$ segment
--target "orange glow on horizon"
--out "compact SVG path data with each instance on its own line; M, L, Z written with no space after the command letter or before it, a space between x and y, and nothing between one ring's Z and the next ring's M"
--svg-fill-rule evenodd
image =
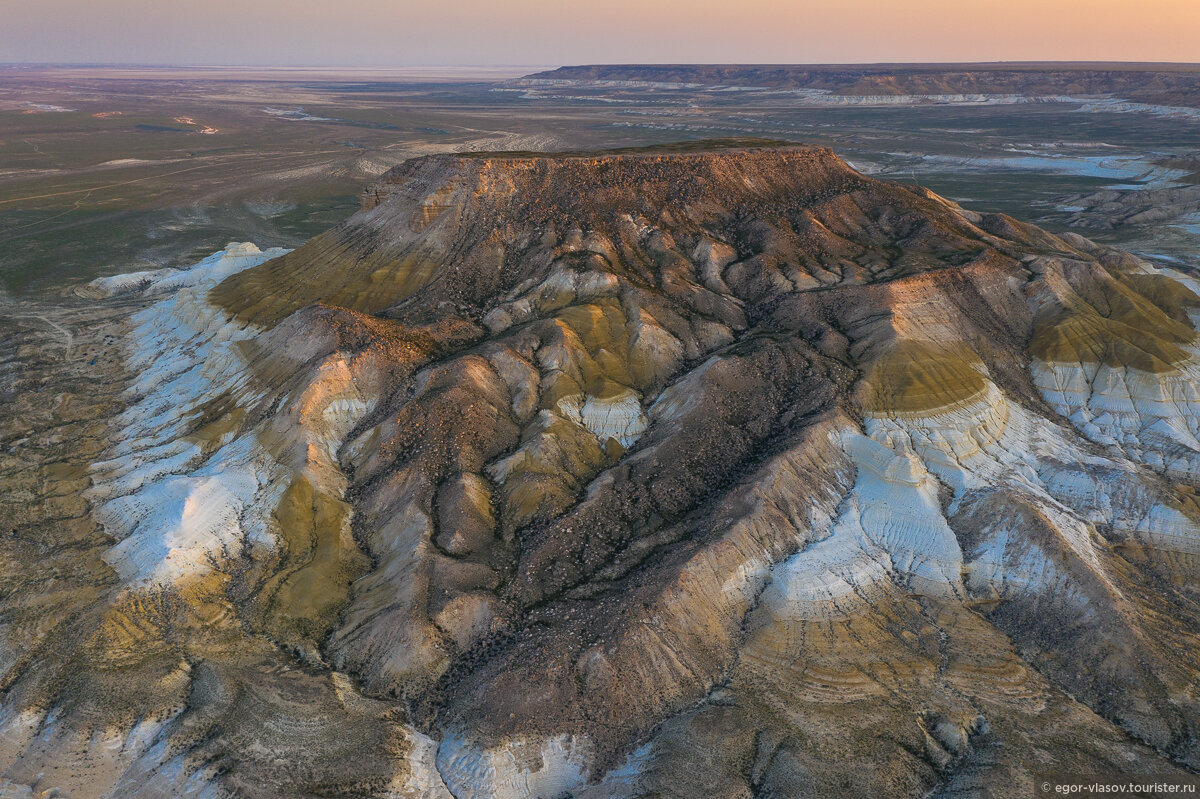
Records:
M323 0L211 0L203 4L162 3L157 0L44 0L38 4L0 0L0 61L323 65L673 63L830 63L1029 60L1200 61L1200 2L1189 0L828 0L606 0L594 2L463 0L358 0L350 4Z

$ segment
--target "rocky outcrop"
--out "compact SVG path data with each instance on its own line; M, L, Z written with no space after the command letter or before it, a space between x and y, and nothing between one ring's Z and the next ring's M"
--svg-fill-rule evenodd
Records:
M744 144L620 154L431 156L402 164L368 191L363 212L297 250L271 258L240 246L179 274L130 283L145 305L128 324L126 360L137 371L110 451L93 463L90 496L108 537L102 556L113 583L84 627L90 652L106 653L58 681L17 675L5 719L9 778L30 786L37 766L81 746L100 719L128 744L100 793L138 784L262 796L336 793L398 797L948 795L984 783L998 796L1024 796L1047 763L1144 775L1200 768L1198 593L1200 513L1194 502L1195 285L1188 273L1159 270L1132 256L858 174L827 149L748 147ZM92 700L117 674L142 688L144 699ZM360 773L338 772L349 745L363 752Z
M1073 228L1118 229L1128 225L1192 220L1193 224L1200 211L1200 185L1186 185L1154 189L1106 189L1086 194L1068 196L1059 200L1062 207L1072 209L1067 221ZM1187 166L1193 166L1195 162L1189 162Z

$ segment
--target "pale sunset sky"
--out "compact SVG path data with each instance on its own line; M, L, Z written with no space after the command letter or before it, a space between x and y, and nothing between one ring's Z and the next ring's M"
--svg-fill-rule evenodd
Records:
M546 65L598 63L829 63L1028 60L1100 60L1200 62L1200 0L701 0L223 0L0 0L0 62L148 63L155 64L377 66L444 65Z

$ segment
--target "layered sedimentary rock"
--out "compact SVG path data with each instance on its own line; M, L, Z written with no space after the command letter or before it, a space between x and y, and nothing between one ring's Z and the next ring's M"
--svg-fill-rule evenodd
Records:
M1075 236L1058 237L1004 216L974 214L928 192L861 176L824 148L713 147L696 151L548 156L431 156L400 165L367 191L361 213L290 254L234 246L190 270L98 285L142 303L124 333L130 383L109 451L92 463L87 498L107 537L94 565L107 576L69 644L79 657L10 673L0 754L10 784L42 789L57 780L81 795L492 797L836 796L1027 795L1046 771L1181 775L1200 767L1200 614L1196 292L1190 272L1166 270ZM56 764L73 757L105 764L90 784ZM62 652L61 638L33 644Z
M1074 227L1098 229L1115 229L1147 223L1180 221L1194 226L1200 211L1200 186L1191 184L1157 189L1140 189L1110 188L1085 194L1062 197L1061 206L1072 211L1067 222ZM1195 162L1187 161L1184 168L1192 168Z

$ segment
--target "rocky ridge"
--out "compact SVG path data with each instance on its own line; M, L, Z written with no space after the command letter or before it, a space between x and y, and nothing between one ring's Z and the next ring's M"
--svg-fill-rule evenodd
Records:
M1180 775L1200 769L1199 513L1194 496L1200 460L1195 278L1073 236L1058 237L1008 217L973 213L928 192L859 175L827 149L740 144L614 154L428 156L401 164L365 192L362 212L289 254L236 245L181 275L148 275L95 288L145 298L126 331L126 363L134 372L112 450L93 463L88 498L112 543L102 555L112 585L81 634L97 657L65 681L10 667L2 766L8 779L33 788L36 768L87 752L112 774L79 795L372 795L393 797L943 795L1027 795L1042 769ZM95 690L119 678L139 693Z

